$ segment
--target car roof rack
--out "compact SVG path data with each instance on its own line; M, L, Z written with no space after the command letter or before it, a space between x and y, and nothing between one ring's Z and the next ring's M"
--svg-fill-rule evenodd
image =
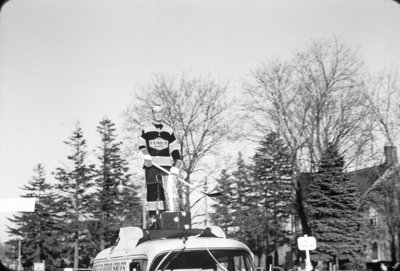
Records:
M215 226L207 227L204 229L196 229L174 230L149 230L131 226L132 227L124 227L119 229L118 234L118 238L115 242L113 246L110 247L110 255L114 251L128 251L133 249L139 245L146 242L154 240L177 239L202 238L208 237L219 238L226 238L225 234L220 227Z
M193 229L177 230L179 229L171 230L153 230L143 229L139 227L124 227L119 229L119 236L114 245L113 248L121 247L135 247L142 243L152 240L179 238L200 237L198 238L207 237L222 238L226 238L224 233L220 227L211 226L213 227L207 227L204 229Z

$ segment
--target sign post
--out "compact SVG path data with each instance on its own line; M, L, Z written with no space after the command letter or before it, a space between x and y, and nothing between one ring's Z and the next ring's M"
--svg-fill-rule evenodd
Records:
M310 258L310 254L309 251L311 250L315 250L316 248L316 241L315 237L304 235L304 237L299 237L298 240L298 246L299 250L302 250L306 252L306 257L305 262L306 266L305 267L306 271L310 271L312 270L312 266Z

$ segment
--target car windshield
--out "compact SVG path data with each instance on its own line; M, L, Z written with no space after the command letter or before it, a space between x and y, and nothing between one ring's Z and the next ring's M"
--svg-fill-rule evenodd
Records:
M241 250L210 250L210 254L207 250L197 250L195 251L174 251L163 261L159 267L158 271L166 270L167 271L198 271L202 270L217 271L256 271L251 257L248 252ZM161 260L165 257L167 253L165 253L155 258L150 268L150 271L155 271Z

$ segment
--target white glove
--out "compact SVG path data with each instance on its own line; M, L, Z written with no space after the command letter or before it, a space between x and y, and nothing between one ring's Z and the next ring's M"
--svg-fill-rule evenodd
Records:
M171 167L170 172L170 174L177 175L179 175L179 168L175 167Z
M152 159L151 155L147 154L146 154L142 157L144 157L144 166L147 167L151 167L152 165Z

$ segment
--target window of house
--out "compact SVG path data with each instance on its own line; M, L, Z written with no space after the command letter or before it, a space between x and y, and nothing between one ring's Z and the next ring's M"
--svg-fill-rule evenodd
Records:
M372 226L377 226L378 224L378 215L376 209L375 209L371 207L369 210L369 225Z
M372 252L371 256L373 261L377 261L378 259L378 244L377 242L373 242L372 245Z

